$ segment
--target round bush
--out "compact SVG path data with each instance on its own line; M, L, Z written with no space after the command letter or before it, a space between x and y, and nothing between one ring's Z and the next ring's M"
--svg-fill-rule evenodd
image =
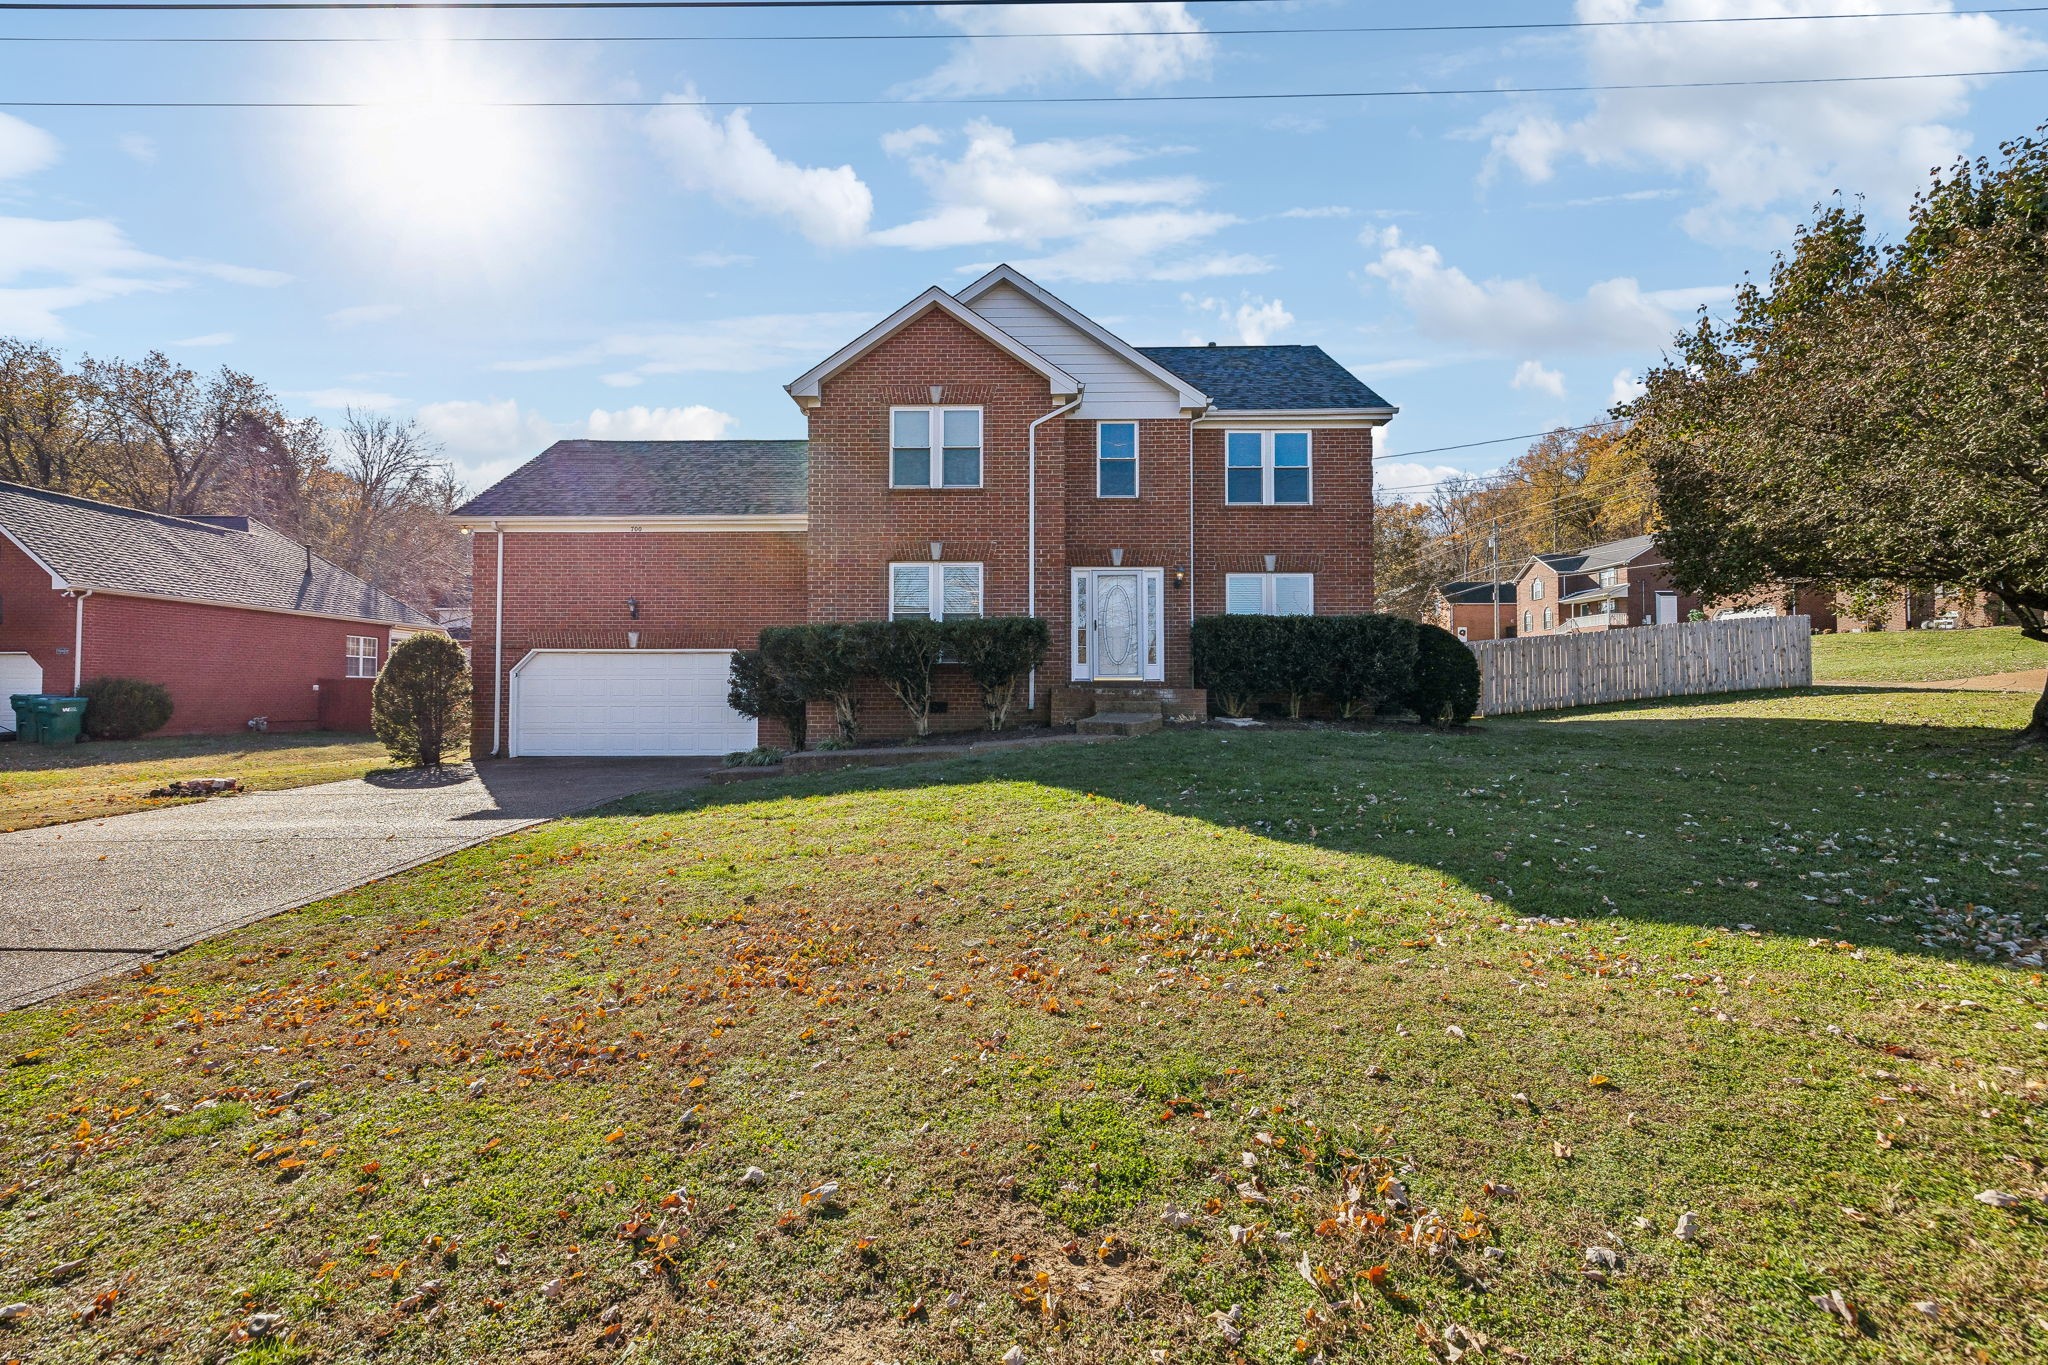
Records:
M159 729L169 722L175 709L168 691L157 683L132 678L100 677L85 683L77 692L89 702L81 722L84 734L91 739L121 740L137 738Z
M397 762L418 767L439 769L448 755L460 756L470 717L471 676L467 658L457 643L440 634L414 635L393 649L372 690L373 725L378 738Z
M1418 627L1414 683L1403 701L1423 722L1434 725L1465 724L1477 710L1480 692L1480 674L1477 659L1469 648L1449 631L1424 623Z

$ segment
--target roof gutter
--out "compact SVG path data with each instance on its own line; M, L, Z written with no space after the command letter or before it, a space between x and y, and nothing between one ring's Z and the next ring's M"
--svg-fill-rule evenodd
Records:
M1047 412L1029 423L1027 431L1028 460L1027 483L1027 616L1036 616L1036 590L1037 568L1036 541L1036 457L1038 428L1045 422L1074 410L1080 405L1085 395L1078 393L1072 400ZM1027 710L1035 710L1036 696L1036 668L1030 671L1027 681Z

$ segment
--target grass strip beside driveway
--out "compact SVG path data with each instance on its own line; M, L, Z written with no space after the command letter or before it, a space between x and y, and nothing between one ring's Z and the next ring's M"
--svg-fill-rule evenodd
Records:
M2048 760L2009 748L2026 701L1998 694L1826 693L1615 708L1591 716L1490 722L1467 733L1221 730L629 800L602 817L554 823L236 934L86 996L0 1017L0 1053L16 1060L0 1109L11 1169L0 1290L31 1305L4 1347L35 1361L252 1358L397 1361L586 1358L629 1343L648 1360L1034 1361L1443 1361L1486 1337L1487 1360L2018 1360L2040 1353L2048 1288L2042 1112L2048 994L2038 970L1981 959L1970 936L2048 903Z
M192 798L151 798L146 793L176 779L235 777L249 790L275 790L349 779L390 764L385 748L370 736L317 732L311 733L89 742L55 747L12 742L0 746L0 832L97 818L181 803Z

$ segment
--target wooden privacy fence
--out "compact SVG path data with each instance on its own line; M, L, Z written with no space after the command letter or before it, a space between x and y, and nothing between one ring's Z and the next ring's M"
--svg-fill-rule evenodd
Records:
M1482 673L1481 714L1499 715L1659 697L1805 686L1812 683L1811 630L1807 616L1788 616L1619 628L1603 631L1471 642Z

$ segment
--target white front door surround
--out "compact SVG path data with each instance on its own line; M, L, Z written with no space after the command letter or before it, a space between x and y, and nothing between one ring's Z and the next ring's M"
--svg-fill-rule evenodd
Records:
M550 649L530 651L510 672L510 755L514 757L569 756L714 756L752 748L758 743L756 722L732 710L727 702L731 651L720 650L627 649Z
M1157 568L1073 568L1070 580L1070 677L1077 681L1122 682L1162 681L1164 676L1164 570Z

